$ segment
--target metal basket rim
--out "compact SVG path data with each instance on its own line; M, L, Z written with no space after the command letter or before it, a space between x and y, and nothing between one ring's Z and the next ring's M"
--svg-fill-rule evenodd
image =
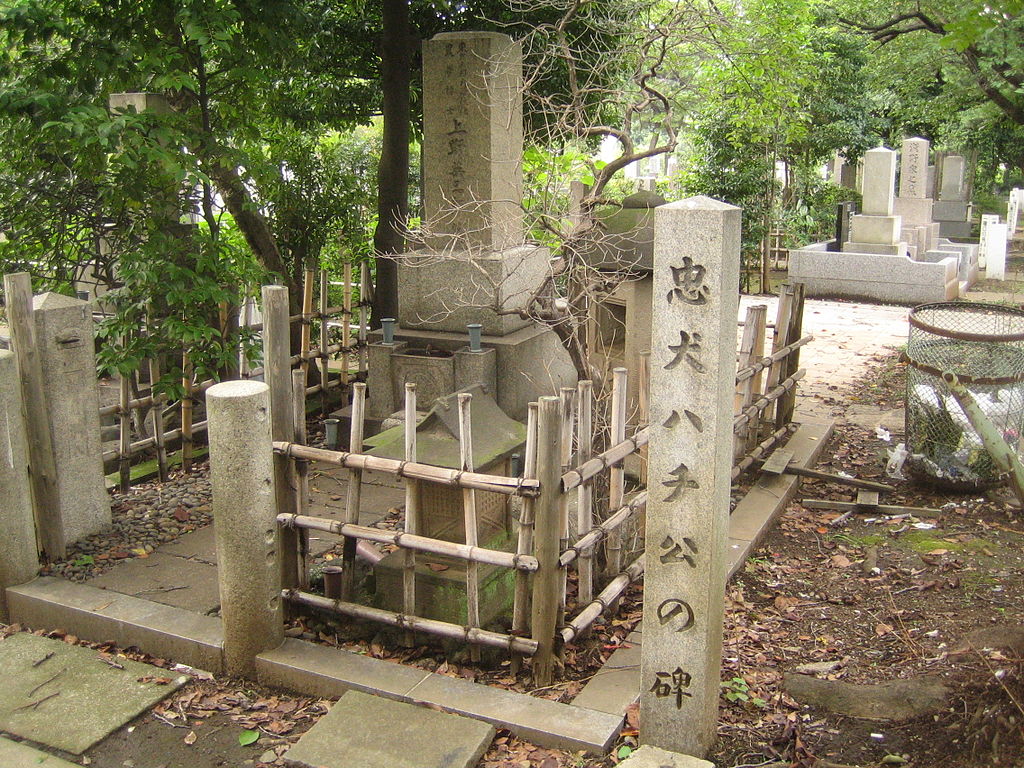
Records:
M1008 334L991 334L956 331L927 323L916 316L919 312L933 309L956 310L968 310L972 313L979 311L983 312L1003 314L1024 319L1024 309L989 303L956 301L954 302L933 302L916 306L911 309L908 316L908 321L911 327L942 337L965 341L996 342L1024 341L1024 332Z

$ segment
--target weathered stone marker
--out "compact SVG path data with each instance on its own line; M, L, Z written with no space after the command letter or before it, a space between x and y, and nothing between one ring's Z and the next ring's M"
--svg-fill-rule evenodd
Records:
M692 755L704 755L714 740L717 719L732 449L732 403L735 373L741 209L700 195L655 209L653 328L651 360L651 391L658 393L650 405L649 493L646 528L644 635L641 669L641 742Z
M25 583L34 577L39 567L28 466L26 437L22 417L21 394L14 353L0 349L0 621L7 622L6 587Z
M924 138L914 137L903 141L900 166L899 196L907 198L927 198L927 176L930 142Z
M283 615L281 594L280 555L271 431L269 388L265 383L253 381L230 381L214 385L207 393L211 478L226 669L230 674L251 675L255 670L255 655L276 647L283 641Z

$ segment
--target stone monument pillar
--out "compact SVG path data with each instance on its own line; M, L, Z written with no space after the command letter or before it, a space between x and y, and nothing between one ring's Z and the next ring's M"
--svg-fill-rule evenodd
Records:
M933 208L933 217L939 224L941 236L965 238L971 235L971 227L969 206L964 193L965 161L961 155L948 155L943 159L939 198Z
M998 217L993 216L993 220L984 223L986 246L986 278L1001 280L1005 280L1005 272L1007 252L1008 228L1007 223L998 221Z
M714 742L717 721L732 452L732 410L738 295L741 209L700 195L655 209L654 292L650 390L658 394L650 404L649 491L646 519L644 627L641 667L641 742L700 757Z
M1007 212L1008 238L1012 240L1018 227L1021 205L1024 200L1024 190L1019 188L1015 188L1010 191Z
M934 248L938 235L938 227L933 224L932 217L933 200L928 195L928 164L930 144L926 139L917 137L904 140L902 147L900 171L899 193L894 202L894 212L900 216L902 222L901 239L911 245L911 257L923 258L928 251Z
M35 296L33 300L35 335L43 373L43 386L52 438L56 475L56 485L65 540L69 543L102 530L111 524L111 509L104 481L93 327L90 305L86 302L52 292Z
M978 264L979 268L983 269L987 268L987 258L990 248L990 226L999 222L999 216L994 214L982 214L980 222L978 253Z
M28 451L22 415L21 392L14 353L0 349L0 622L8 622L6 588L30 581L37 573L39 565L28 465Z
M878 147L865 153L862 165L862 212L851 218L850 240L842 245L842 251L852 253L867 253L889 255L907 255L907 244L900 239L902 222L900 215L894 215L894 188L897 152L884 147Z

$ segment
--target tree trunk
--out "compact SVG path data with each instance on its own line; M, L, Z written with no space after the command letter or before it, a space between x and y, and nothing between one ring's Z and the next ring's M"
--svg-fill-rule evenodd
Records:
M405 247L404 233L407 219L409 160L410 80L411 57L408 12L408 0L382 0L381 82L383 98L383 142L378 174L378 221L374 236L374 249L376 257L376 280L371 322L378 326L382 317L398 317L397 262L388 256L402 252Z

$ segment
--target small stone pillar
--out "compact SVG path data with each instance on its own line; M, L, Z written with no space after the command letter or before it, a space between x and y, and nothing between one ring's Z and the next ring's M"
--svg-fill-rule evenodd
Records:
M714 741L717 721L733 440L732 405L735 380L741 209L700 195L655 209L654 277L651 370L651 391L658 394L650 402L649 493L646 516L644 631L641 666L641 742L691 755L704 755Z
M900 239L902 221L900 216L894 214L894 188L897 153L885 147L878 147L865 153L863 161L862 196L861 213L852 217L849 241L842 246L843 252L903 255L906 251L906 245Z
M5 588L30 581L36 574L39 567L28 465L26 436L22 417L21 394L14 353L0 349L0 623L9 621Z
M268 386L252 380L224 382L213 386L207 393L212 494L226 669L230 674L251 675L255 672L255 655L283 643L283 616L281 592L280 558Z
M90 303L55 293L44 293L33 298L35 333L42 371L43 387L52 439L56 476L56 484L65 541L69 543L98 532L111 525L111 509L104 481L93 325Z

